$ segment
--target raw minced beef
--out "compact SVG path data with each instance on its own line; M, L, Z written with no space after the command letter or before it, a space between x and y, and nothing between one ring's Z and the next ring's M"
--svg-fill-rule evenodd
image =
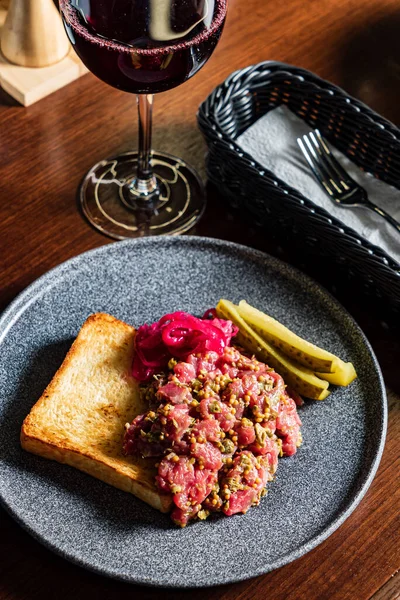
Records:
M210 513L219 512L229 515L244 513L252 506L258 504L268 481L272 480L277 467L278 456L294 454L301 443L300 422L294 399L290 397L281 377L265 364L244 355L234 347L226 346L221 355L211 351L200 354L191 354L183 361L170 360L167 370L154 376L152 381L141 386L141 393L150 406L148 412L138 416L127 428L124 440L125 454L139 454L145 457L160 457L156 481L159 491L172 494L175 507L171 516L175 523L183 527L193 518L205 519Z

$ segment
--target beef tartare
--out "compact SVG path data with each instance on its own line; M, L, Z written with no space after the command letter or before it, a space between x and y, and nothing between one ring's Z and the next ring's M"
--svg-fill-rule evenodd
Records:
M172 494L175 507L171 516L176 525L184 526L192 519L206 519L212 512L221 512L227 515L246 512L250 507L258 504L265 491L266 483L272 479L277 467L278 456L294 454L301 443L300 420L296 408L296 402L286 388L282 377L268 366L231 345L231 338L238 332L231 322L215 318L199 319L183 313L172 313L151 326L146 325L137 332L134 374L141 382L141 392L149 407L147 412L136 417L131 424L127 424L123 447L125 454L159 458L156 484L160 491Z

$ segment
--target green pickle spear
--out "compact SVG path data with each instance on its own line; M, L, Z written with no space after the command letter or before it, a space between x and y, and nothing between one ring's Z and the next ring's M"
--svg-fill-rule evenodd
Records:
M242 299L237 308L238 312L245 321L262 338L282 353L298 363L315 372L317 376L335 385L348 386L357 376L356 372L352 363L346 363L335 355L305 340L294 333L273 318L251 306Z
M294 364L292 360L283 354L260 337L244 320L239 313L237 307L231 301L221 299L216 308L217 315L221 318L230 320L240 329L235 339L246 349L253 353L261 360L276 370L284 379L286 384L299 394L305 397L318 400L324 400L329 394L328 387L329 383L317 377L312 371L301 366Z
M307 368L314 371L330 373L337 371L338 358L334 355L301 338L286 327L268 315L251 306L242 299L237 308L240 315L260 336L281 352Z
M334 385L343 386L348 386L353 380L357 378L357 374L353 365L350 361L346 363L340 360L337 371L333 373L321 373L317 372L316 375L321 378L326 380L330 383Z

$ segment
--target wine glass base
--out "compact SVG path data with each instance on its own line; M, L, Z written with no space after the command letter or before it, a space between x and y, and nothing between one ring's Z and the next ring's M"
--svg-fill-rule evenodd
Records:
M153 235L169 235L182 233L192 228L203 214L206 204L204 187L197 173L182 160L165 153L153 152L151 164L160 189L159 194L147 200L139 198L130 191L130 187L135 177L138 156L136 152L128 152L102 161L93 166L83 179L79 190L81 207L85 216L93 226L104 234L118 240Z

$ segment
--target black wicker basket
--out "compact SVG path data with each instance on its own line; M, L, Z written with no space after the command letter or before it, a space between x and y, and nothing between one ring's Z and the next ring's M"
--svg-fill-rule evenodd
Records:
M400 265L379 248L371 244L350 228L279 179L274 174L263 167L234 142L238 136L263 115L283 103L313 128L319 128L323 135L362 169L400 189L400 130L360 102L349 96L341 89L305 70L281 63L268 61L235 72L209 96L199 109L198 121L208 146L207 171L210 179L232 206L273 234L281 236L286 234L338 264L345 265L346 273L362 282L365 292L383 299L396 314L400 311Z

